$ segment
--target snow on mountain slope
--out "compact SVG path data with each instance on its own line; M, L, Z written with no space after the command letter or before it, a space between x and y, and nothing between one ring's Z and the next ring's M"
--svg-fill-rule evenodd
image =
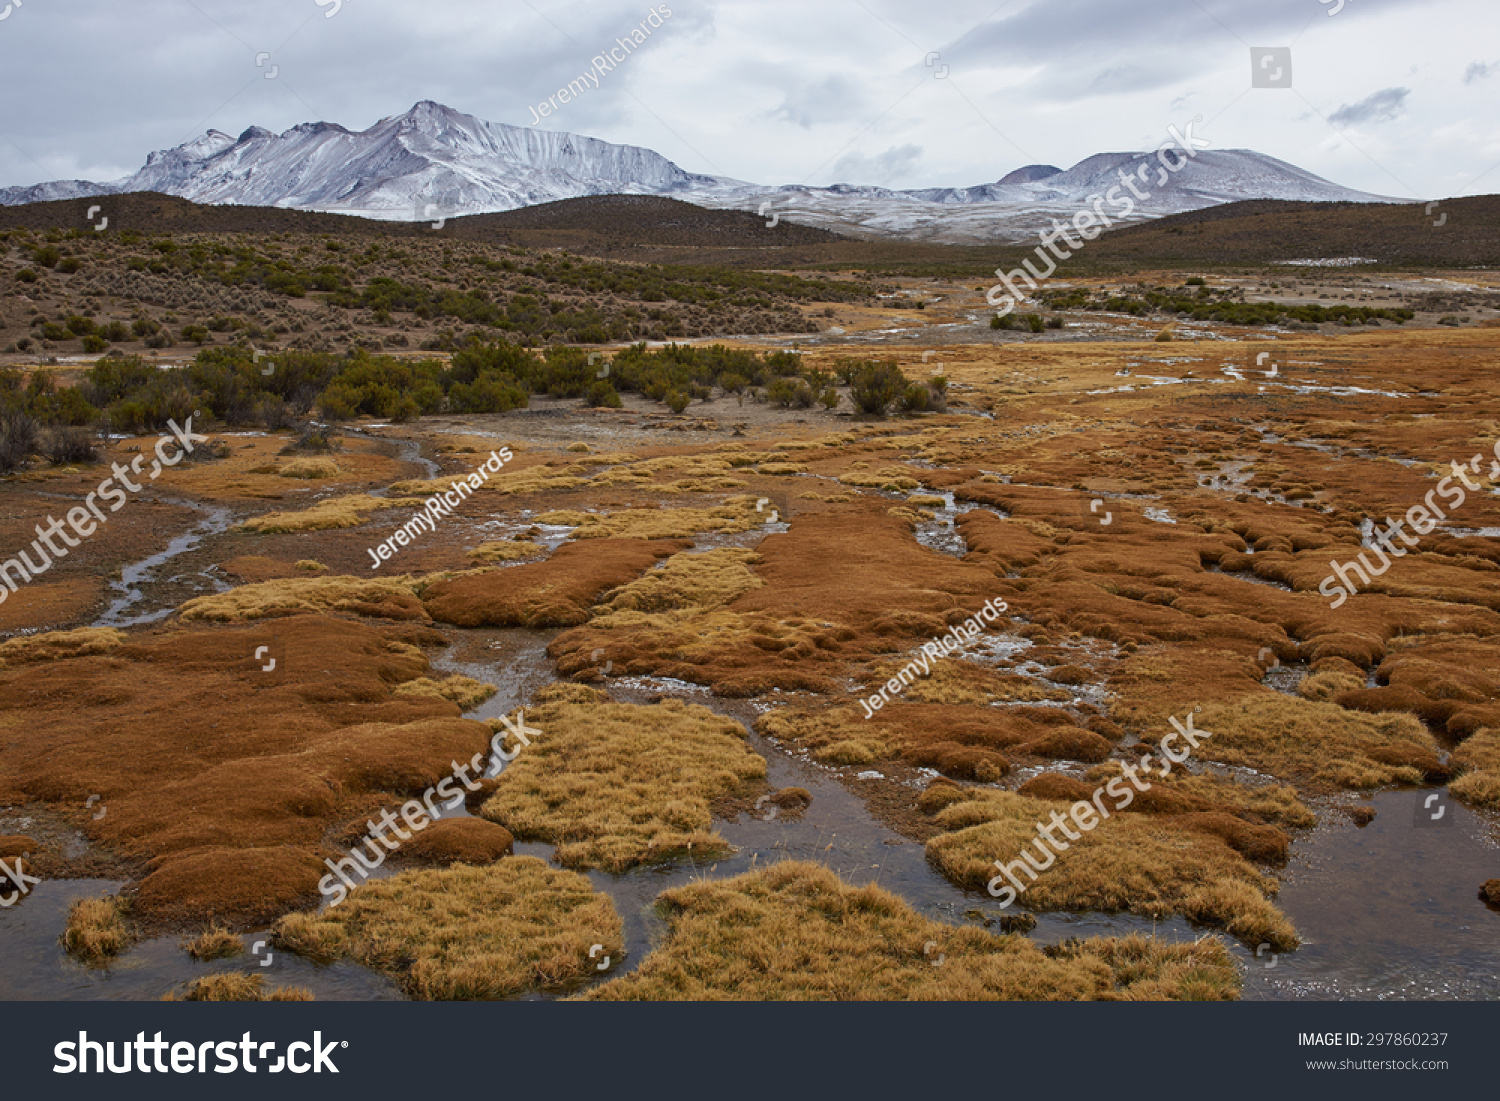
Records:
M863 237L899 237L957 243L1020 241L1120 183L1118 173L1151 153L1099 153L1064 171L1049 165L1027 165L988 185L897 191L875 186L774 187L688 172L652 150L566 133L489 122L425 100L405 113L356 132L330 122L303 123L279 135L255 126L235 138L214 130L182 146L152 153L138 173L114 182L63 181L0 189L0 205L153 190L202 203L275 206L393 218L487 213L582 196L623 193L669 196L712 208L777 211L787 220ZM1157 188L1150 173L1138 217L1152 217L1244 199L1394 201L1340 187L1283 161L1247 150L1202 150L1188 167Z

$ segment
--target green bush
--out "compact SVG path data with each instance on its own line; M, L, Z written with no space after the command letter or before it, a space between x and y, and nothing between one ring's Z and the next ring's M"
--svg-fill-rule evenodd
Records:
M596 379L590 386L584 397L583 405L587 407L598 407L621 408L622 400L614 388L607 380Z
M851 398L859 411L866 414L880 416L884 414L888 407L906 392L910 382L895 363L877 362L863 365L853 373L851 384Z

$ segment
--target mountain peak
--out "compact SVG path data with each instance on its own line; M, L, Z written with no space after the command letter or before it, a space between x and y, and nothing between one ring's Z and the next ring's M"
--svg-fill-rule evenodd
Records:
M1033 164L1021 167L1009 173L997 181L997 185L1010 185L1037 182L1061 173L1062 169L1051 165Z

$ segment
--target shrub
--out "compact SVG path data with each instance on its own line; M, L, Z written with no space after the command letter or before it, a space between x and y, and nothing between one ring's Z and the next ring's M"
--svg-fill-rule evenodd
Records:
M30 268L24 268L17 271L14 278L18 282L31 284L37 282L39 278L38 273L34 270Z
M92 354L102 354L109 346L109 341L96 333L89 333L82 338L82 346L85 353Z
M835 409L839 403L839 396L836 390L830 387L821 394L818 400L826 410L831 411Z
M0 413L0 473L10 473L24 466L36 450L38 437L38 423L29 415L19 412Z
M687 394L677 390L672 390L667 393L663 399L674 414L681 414L687 407L691 399Z
M815 400L813 392L805 381L785 378L777 378L766 388L769 401L782 408L792 407L809 408Z
M1038 313L1032 313L1024 316L1022 320L1032 333L1039 333L1043 331L1045 327L1044 319Z
M620 396L607 380L595 380L590 386L584 397L583 405L587 407L599 407L620 408L622 404Z
M850 384L852 400L861 413L878 416L883 415L888 407L907 391L910 381L893 362L875 362L862 366L854 373Z
M1002 330L1013 330L1018 327L1018 323L1013 314L1008 313L1003 316L995 316L991 318L989 324L991 329Z
M63 427L50 431L46 444L46 456L53 465L92 464L99 461L98 453L91 436L86 430L76 427Z

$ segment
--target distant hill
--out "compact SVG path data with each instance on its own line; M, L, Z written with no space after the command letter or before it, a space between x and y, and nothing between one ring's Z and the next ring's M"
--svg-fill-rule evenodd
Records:
M1398 204L1253 200L1167 216L1148 223L1117 229L1101 236L1079 254L1083 264L1109 263L1116 266L1231 265L1312 259L1361 258L1396 267L1500 267L1500 194L1443 200L1428 213L1426 203Z

